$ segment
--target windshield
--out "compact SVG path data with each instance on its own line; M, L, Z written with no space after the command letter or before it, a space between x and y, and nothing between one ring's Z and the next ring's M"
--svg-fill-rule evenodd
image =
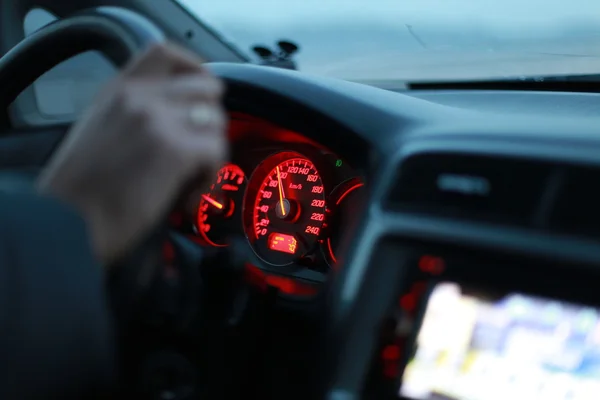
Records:
M273 47L276 40L287 39L299 45L301 49L295 58L301 71L353 80L392 80L413 81L466 80L588 74L600 74L600 1L596 0L302 0L286 2L275 0L178 0L182 5L252 58L251 47L258 44Z

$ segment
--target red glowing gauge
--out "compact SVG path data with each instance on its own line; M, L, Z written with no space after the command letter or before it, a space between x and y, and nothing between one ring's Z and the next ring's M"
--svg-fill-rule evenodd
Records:
M196 226L198 233L204 240L208 244L213 246L222 247L227 245L227 239L235 229L236 221L240 220L234 217L238 214L238 208L242 201L246 184L246 180L244 172L237 165L229 164L219 170L217 174L216 180L210 187L209 193L203 193L198 209Z
M317 170L312 162L298 153L284 152L272 156L260 165L252 178L246 201L246 233L256 253L265 261L274 265L285 265L290 264L314 248L320 235L324 221L326 204L323 183Z
M364 183L356 177L343 183L334 189L330 200L331 210L330 215L328 215L329 227L326 238L324 242L324 252L328 259L331 266L337 264L339 256L339 249L342 239L343 233L347 231L349 221L359 213L360 209L361 199L363 195Z

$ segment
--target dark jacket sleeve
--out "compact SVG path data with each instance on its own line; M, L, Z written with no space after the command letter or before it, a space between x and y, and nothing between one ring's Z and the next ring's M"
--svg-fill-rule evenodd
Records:
M101 394L111 381L114 358L109 316L103 286L102 270L92 254L84 221L73 209L55 200L31 194L0 194L0 399L69 398L87 399Z

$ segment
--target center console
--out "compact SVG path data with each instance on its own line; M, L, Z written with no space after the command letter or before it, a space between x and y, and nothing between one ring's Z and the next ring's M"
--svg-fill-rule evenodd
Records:
M386 399L425 400L583 400L600 399L600 192L594 189L600 176L600 167L592 163L560 162L543 157L522 157L423 152L403 159L393 183L372 194L381 203L362 224L362 241L370 244L368 251L350 250L353 262L338 274L337 303L332 303L332 331L328 341L332 355L331 376L327 376L328 400Z
M568 266L523 259L512 259L496 254L459 254L442 248L415 252L407 262L413 266L386 313L380 337L372 358L362 398L375 399L449 400L539 399L591 399L600 394L600 307L597 281L589 270L575 265ZM566 280L565 267L570 271Z

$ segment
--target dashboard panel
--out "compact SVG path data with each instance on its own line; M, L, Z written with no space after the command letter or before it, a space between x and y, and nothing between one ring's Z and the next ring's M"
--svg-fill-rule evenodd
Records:
M316 286L325 281L330 271L341 265L345 233L350 231L353 219L360 210L365 191L365 180L359 171L333 151L297 132L286 129L266 120L241 113L231 112L230 117L229 135L232 143L230 161L222 166L213 178L208 189L190 197L186 204L180 204L171 216L171 227L189 237L200 246L227 247L232 237L242 237L256 256L255 267L264 274L287 277Z
M171 218L172 227L193 239L200 246L226 246L229 237L240 236L257 255L255 269L274 276L317 285L341 264L335 285L329 286L329 302L325 308L328 338L316 347L296 330L311 324L300 318L290 331L276 330L286 324L272 324L263 344L277 337L281 341L256 346L262 357L252 357L253 370L262 378L285 387L285 378L296 377L304 384L311 381L311 373L327 384L328 399L358 399L372 360L377 357L392 366L393 398L397 398L399 348L375 346L390 308L397 314L400 308L416 309L418 304L412 290L413 274L429 273L439 279L438 271L418 262L424 257L445 260L447 274L459 266L474 280L493 279L492 270L506 274L509 265L516 271L504 281L514 288L528 271L537 272L532 286L552 285L555 290L580 292L584 282L591 285L598 281L600 261L597 229L591 234L581 231L580 214L588 226L599 219L595 191L596 173L580 173L579 168L600 167L597 95L583 94L477 92L454 94L398 94L356 84L303 75L295 72L247 65L212 64L211 71L228 82L227 107L244 110L247 114L231 113L231 165L225 165L214 178L213 186L187 204L178 205ZM64 132L49 130L38 135L12 135L2 148L2 164L11 168L43 164ZM424 165L440 168L427 183L421 169L415 173L418 193L430 196L431 203L418 205L418 210L396 202L396 188L411 189L402 184L413 156L433 157ZM294 208L306 211L306 203L280 191L318 174L310 189L311 200L325 200L324 208L314 211L324 216L317 235L300 251L298 241L305 234L314 213L298 215ZM493 176L500 177L501 193L514 194L525 205L523 187L538 191L525 217L517 223L509 221L504 213L513 202L494 201L499 188ZM547 176L539 180L523 170L510 167L514 160L549 164ZM258 226L263 218L252 209L265 206L267 219L277 221L276 230L264 232L262 249L256 248ZM486 169L484 161L469 162L467 171L457 157L502 157L502 163ZM269 361L280 375L262 373L255 360ZM343 234L350 232L355 238L343 262ZM452 189L452 193L422 190L437 187L438 177L445 177L445 190ZM293 350L292 363L282 368L284 350ZM308 349L327 350L327 361L315 356ZM480 212L493 205L496 210L482 218ZM262 354L268 346L273 346L272 358ZM579 302L591 304L598 299L592 296ZM243 377L256 378L243 367ZM323 193L312 193L314 187L323 186ZM361 204L368 185L369 200ZM271 197L257 199L261 190ZM453 158L450 163L441 162L450 154ZM572 195L586 202L572 202ZM290 337L302 337L290 345ZM286 180L281 173L294 174ZM296 398L323 397L304 395Z

